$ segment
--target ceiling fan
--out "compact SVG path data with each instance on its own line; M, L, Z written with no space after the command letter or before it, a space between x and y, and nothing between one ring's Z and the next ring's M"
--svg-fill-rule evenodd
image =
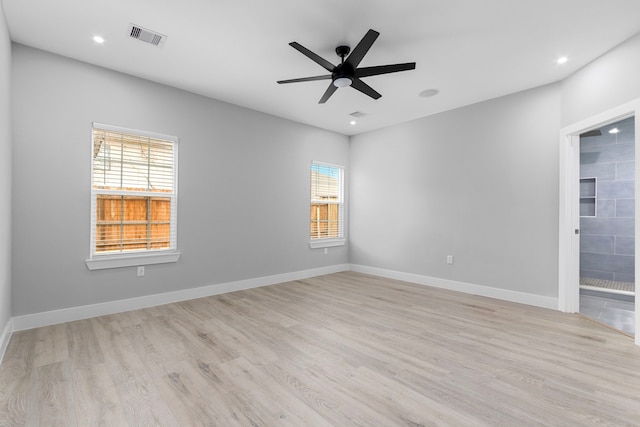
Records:
M381 98L380 94L360 79L366 77L415 69L416 62L358 68L358 66L377 38L380 34L371 28L352 51L348 46L339 46L334 50L341 59L341 63L335 66L331 63L303 46L296 42L290 42L291 46L330 72L332 74L277 81L280 84L324 80L332 79L331 83L319 101L321 105L328 100L338 88L349 86L375 99Z

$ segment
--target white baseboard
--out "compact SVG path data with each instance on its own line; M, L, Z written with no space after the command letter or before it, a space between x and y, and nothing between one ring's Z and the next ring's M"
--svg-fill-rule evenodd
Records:
M362 273L428 286L440 288L493 298L556 310L558 309L558 299L553 297L548 297L532 294L461 282L389 270L359 265L351 264L349 270Z
M0 337L0 357L4 355L12 332L122 312L237 291L265 286L345 271L349 270L418 284L441 288L531 305L555 310L558 306L557 298L549 297L437 278L353 264L340 264L331 266L224 283L207 285L200 287L121 300L11 317Z
M10 339L13 331L13 319L10 317L0 337L0 364L2 361L5 353Z
M340 264L326 267L268 276L226 283L209 285L177 291L89 305L18 316L11 318L5 334L10 336L11 332L79 320L104 315L117 313L193 299L276 284L345 271L349 270L349 264Z

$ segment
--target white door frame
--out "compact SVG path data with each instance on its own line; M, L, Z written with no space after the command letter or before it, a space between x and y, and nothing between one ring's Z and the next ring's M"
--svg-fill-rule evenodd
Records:
M636 157L640 151L640 98L630 102L564 128L560 130L559 159L559 282L558 309L563 312L574 313L579 312L579 235L575 231L580 229L579 216L579 134L631 116L635 116L635 137ZM635 167L635 212L635 272L640 275L640 225L640 167ZM635 343L640 346L640 299L635 297ZM638 289L638 279L636 279L636 289Z

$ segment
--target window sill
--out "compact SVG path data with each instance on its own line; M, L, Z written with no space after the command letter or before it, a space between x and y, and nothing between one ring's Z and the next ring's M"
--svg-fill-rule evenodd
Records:
M310 240L309 244L311 248L322 248L338 246L344 246L347 240L343 238L335 238L333 239L324 239Z
M178 262L181 254L178 252L172 252L170 253L147 254L141 255L130 255L108 256L99 257L92 259L88 259L85 261L89 270L95 270L116 268L147 265Z

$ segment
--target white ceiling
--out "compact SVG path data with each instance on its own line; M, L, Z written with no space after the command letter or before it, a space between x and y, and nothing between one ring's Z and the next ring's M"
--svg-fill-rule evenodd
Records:
M560 80L640 31L640 0L379 0L29 0L2 0L12 41L24 44L238 105L348 135L353 135ZM276 85L277 80L326 74L325 70L287 44L296 41L333 63L340 62L333 49L342 43L354 47L370 27L381 34L359 66L369 66L416 61L416 70L362 79L383 95L376 101L351 88L339 89L325 105L317 104L330 81ZM168 36L165 45L159 48L128 37L127 30L130 22ZM429 98L417 96L422 90L437 88L441 93ZM354 111L366 113L355 126L348 124ZM559 56L568 55L569 61L560 67L555 61ZM107 41L99 46L91 40L97 33Z

